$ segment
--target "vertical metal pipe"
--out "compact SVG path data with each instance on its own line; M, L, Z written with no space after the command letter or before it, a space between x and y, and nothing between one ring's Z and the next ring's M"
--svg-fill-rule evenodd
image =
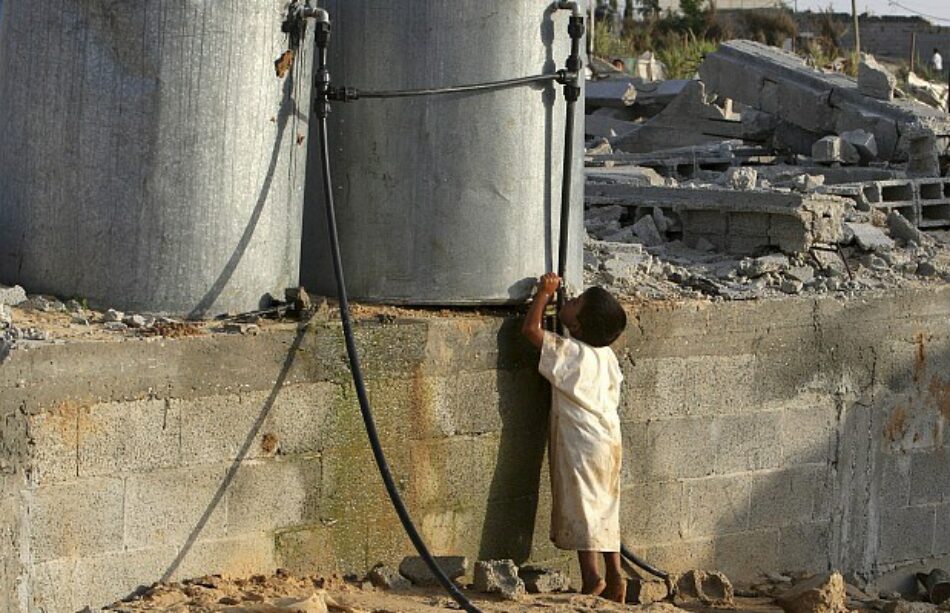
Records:
M916 55L916 45L917 35L916 31L912 32L911 41L910 53L909 66L909 72L913 73L915 69Z
M564 84L564 95L566 102L565 143L563 154L561 206L559 237L558 274L562 280L557 297L558 310L562 307L566 298L565 282L569 249L571 196L572 188L573 144L575 128L575 104L580 95L579 79L583 78L582 71L583 66L580 56L580 43L585 31L583 16L572 15L569 20L568 32L571 38L571 53L567 60L567 72L572 75L571 80Z
M861 46L860 41L860 34L859 21L856 6L856 0L851 0L854 35L854 44L855 62L860 61Z

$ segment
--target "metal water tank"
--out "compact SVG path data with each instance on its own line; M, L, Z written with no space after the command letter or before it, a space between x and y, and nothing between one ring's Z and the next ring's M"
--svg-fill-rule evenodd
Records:
M331 159L340 239L348 293L358 300L412 304L489 304L524 300L540 273L557 269L565 108L560 84L511 87L495 91L334 103L329 120ZM477 0L330 0L324 3L333 25L328 59L334 84L369 90L411 89L486 82L553 72L564 67L570 48L567 11L554 11L550 0L489 1ZM326 295L336 295L328 252L316 126L313 121L305 214L302 277L304 285ZM576 106L568 282L575 287L581 285L583 225L583 96Z
M179 0L172 2L129 0L19 0L4 3L0 35L0 97L3 107L0 128L0 283L20 283L32 292L85 298L94 306L198 316L257 309L267 292L282 296L284 288L298 284L300 240L311 83L312 35L291 73L282 80L275 77L274 61L288 46L288 36L280 31L289 3L285 0Z

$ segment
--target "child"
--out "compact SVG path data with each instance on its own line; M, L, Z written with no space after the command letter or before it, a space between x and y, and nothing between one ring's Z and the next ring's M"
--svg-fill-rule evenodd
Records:
M616 357L608 345L619 337L626 325L626 315L615 298L599 287L593 287L564 304L558 315L571 337L564 337L542 329L542 318L545 307L555 293L561 281L557 275L548 272L539 281L536 296L530 307L522 328L523 335L541 351L539 371L552 385L553 393L550 420L549 462L551 474L553 506L550 537L557 548L577 550L582 576L582 592L623 603L626 589L620 558L619 500L622 445L618 412L622 377ZM597 552L603 553L606 569L606 580L599 574Z

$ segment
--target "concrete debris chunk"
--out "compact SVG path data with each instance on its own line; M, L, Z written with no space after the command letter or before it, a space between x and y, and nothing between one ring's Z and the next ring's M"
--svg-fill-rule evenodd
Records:
M860 160L860 156L856 148L850 143L838 136L827 136L816 141L812 148L812 156L815 161L822 164L831 164L835 163L852 164L857 164Z
M786 294L797 294L801 293L804 285L801 281L794 279L784 279L780 286L780 290Z
M122 322L125 316L123 312L112 309L108 309L102 316L102 322L107 323Z
M915 96L918 100L932 107L942 110L947 109L947 96L948 88L946 84L940 84L931 82L921 78L911 71L907 78L907 86L911 94Z
M887 223L890 234L892 238L903 240L906 244L912 241L920 245L925 239L923 233L902 215L898 211L894 210L887 215Z
M781 122L795 126L800 136L789 138L795 153L808 154L808 149L802 149L824 135L862 128L874 135L881 159L889 161L902 161L907 158L906 136L911 125L917 123L933 137L939 137L945 145L950 129L950 117L945 112L906 100L882 100L866 96L855 81L842 75L825 73L807 66L801 57L747 39L722 42L717 51L708 54L699 69L701 78L711 92L776 116Z
M861 223L845 222L845 226L853 233L853 239L862 250L869 251L884 251L893 249L894 245L894 241L883 232L880 228L868 223Z
M634 231L644 246L654 246L662 244L664 240L657 227L652 215L645 215L632 226Z
M410 581L401 575L395 570L385 565L379 564L372 569L368 574L369 581L377 588L387 590L402 590L407 589L411 586Z
M785 270L789 267L789 261L786 255L779 253L764 255L751 260L743 260L740 264L740 273L752 278L761 276L765 274L781 272Z
M605 279L609 283L614 283L623 279L627 279L632 278L641 267L649 267L650 254L615 253L613 256L603 262L603 267Z
M146 326L147 322L146 318L144 316L137 314L133 314L127 316L122 319L122 322L131 328L141 328Z
M825 184L825 175L819 175L803 174L796 177L792 180L793 189L802 193L809 193L814 191Z
M474 590L485 593L497 593L508 600L517 600L524 596L526 591L524 581L519 577L517 566L509 559L500 560L480 561L476 562L474 570Z
M858 69L858 90L864 95L881 100L890 101L894 99L894 91L897 82L896 77L880 64L872 55L862 54Z
M609 141L605 138L601 138L594 141L590 146L586 148L585 153L588 155L610 155L613 153L613 149Z
M845 584L841 574L837 572L832 572L813 577L799 582L778 597L775 602L787 613L843 613L847 612Z
M888 602L881 608L882 613L935 613L938 609L936 604L924 602L912 602L902 599Z
M693 602L697 601L708 606L726 608L735 608L734 587L725 575L717 571L691 570L679 576L675 582L674 602L678 603Z
M805 284L812 282L815 276L815 270L810 266L793 266L788 269L785 274L789 277Z
M23 287L16 285L11 287L0 285L0 305L5 305L16 306L26 301L27 301L27 295Z
M626 603L633 604L648 605L666 600L669 596L669 587L665 581L652 579L646 579L638 577L633 577L628 580L626 599Z
M754 168L748 167L731 167L723 175L723 183L735 190L746 191L755 189L757 184L757 172Z
M878 155L878 150L876 141L874 135L869 133L862 129L853 130L842 132L839 136L846 142L852 145L858 152L861 161L868 162L877 159Z
M400 562L399 573L410 580L413 584L421 586L434 586L439 585L438 580L429 570L424 560L418 556L407 556ZM468 567L468 559L463 556L435 556L435 562L444 573L451 579L456 579L466 574Z
M570 589L570 578L564 573L559 571L530 565L519 568L518 575L522 580L528 593L546 593L565 592Z

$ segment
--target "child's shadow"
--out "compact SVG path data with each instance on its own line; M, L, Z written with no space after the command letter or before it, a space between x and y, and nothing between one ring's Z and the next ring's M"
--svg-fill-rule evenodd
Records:
M490 484L478 555L480 560L509 558L520 564L531 556L541 480L541 472L547 440L550 393L547 384L537 371L538 352L520 335L520 318L505 319L497 334L498 347L497 376L498 409L501 420L500 438L493 476Z

